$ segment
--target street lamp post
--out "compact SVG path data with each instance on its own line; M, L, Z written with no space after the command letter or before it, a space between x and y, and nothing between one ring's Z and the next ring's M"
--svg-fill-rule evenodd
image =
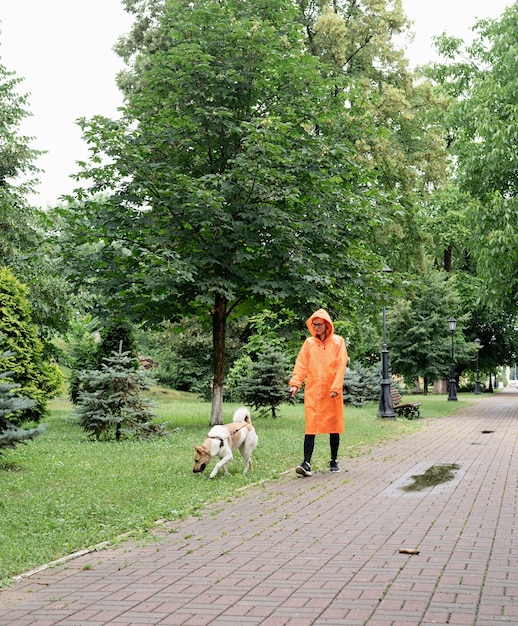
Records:
M383 320L383 337L382 360L382 375L380 395L378 414L381 417L395 419L395 415L390 386L391 385L389 367L388 351L386 339L386 309L384 305L382 310Z
M457 320L452 316L448 321L450 332L451 330L451 367L449 385L448 401L458 401L457 394L455 376L454 346L454 333L456 328Z
M380 417L392 419L396 419L391 392L391 387L389 363L389 352L387 347L386 330L386 307L383 305L382 312L383 337L382 356L382 375L378 413ZM391 273L394 271L390 268L386 267L382 270L387 273Z
M478 337L474 341L476 345L476 376L475 389L474 393L476 394L480 394L481 393L479 376L479 352L481 345L481 341Z

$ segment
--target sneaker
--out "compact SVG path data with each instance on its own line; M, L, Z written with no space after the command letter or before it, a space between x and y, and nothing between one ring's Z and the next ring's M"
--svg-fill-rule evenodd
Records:
M298 466L297 466L295 470L297 474L301 475L302 476L311 476L312 474L310 464L305 461Z
M330 472L340 472L340 468L336 460L331 460L330 463Z

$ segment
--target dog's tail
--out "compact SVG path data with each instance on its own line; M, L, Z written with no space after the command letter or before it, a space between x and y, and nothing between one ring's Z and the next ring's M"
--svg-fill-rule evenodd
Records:
M243 422L250 423L251 421L250 413L248 409L244 406L239 408L234 412L233 421L234 422Z

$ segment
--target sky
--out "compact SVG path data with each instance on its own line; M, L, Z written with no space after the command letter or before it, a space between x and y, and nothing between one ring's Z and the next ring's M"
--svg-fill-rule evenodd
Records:
M26 108L31 114L20 129L22 133L34 138L31 147L48 152L36 162L42 170L37 196L30 201L42 207L54 205L61 195L71 192L76 185L69 175L78 171L76 161L87 158L88 151L75 120L81 117L89 118L98 114L116 118L118 108L122 103L122 97L115 84L116 73L124 66L112 49L118 38L129 31L132 21L124 11L119 0L0 0L0 63L23 80L17 91L30 96ZM405 13L413 22L414 41L407 46L407 55L413 66L436 60L431 38L444 32L468 41L472 38L471 28L479 18L500 18L505 8L514 2L508 0L403 0Z

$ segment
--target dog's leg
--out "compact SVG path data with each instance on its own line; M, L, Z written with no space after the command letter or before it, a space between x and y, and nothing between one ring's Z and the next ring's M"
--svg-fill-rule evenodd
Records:
M243 474L246 474L251 467L252 469L252 455L255 448L257 444L257 437L254 431L249 434L247 438L240 448L240 451L243 457L244 461L244 465Z
M225 473L227 473L227 471L226 464L233 459L232 451L228 450L221 460L217 463L213 469L210 474L210 478L214 478L217 474L220 468L224 468Z

